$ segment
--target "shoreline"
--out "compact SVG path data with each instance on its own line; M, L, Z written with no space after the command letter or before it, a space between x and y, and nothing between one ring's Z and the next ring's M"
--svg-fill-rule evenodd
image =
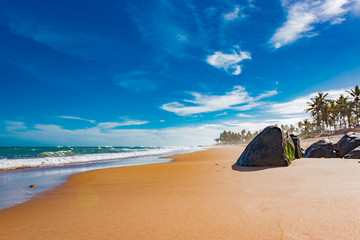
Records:
M275 168L249 168L241 167L235 170L231 168L244 148L230 147L223 147L172 156L174 161L167 163L104 169L71 175L65 183L25 203L0 211L0 235L6 239L240 239L356 239L360 237L360 211L360 165L356 160L340 159L296 159L289 167Z
M66 182L68 177L75 174L97 170L112 168L153 164L168 162L173 161L167 156L195 151L187 149L188 150L174 150L165 154L151 155L145 155L141 156L107 160L58 165L54 165L37 167L28 167L13 169L0 170L0 211L26 202L46 191L50 191L65 182ZM33 184L35 187L31 189L28 187Z
M20 157L23 155L17 155L17 147L7 147L9 152L10 153L5 153L0 156L0 172L15 170L20 169L63 166L70 165L88 164L114 161L130 159L142 157L155 156L163 156L195 151L205 147L195 146L166 146L162 147L137 147L139 148L131 147L116 147L119 151L115 153L112 146L108 152L94 152L94 147L66 147L72 150L64 151L59 151L50 146L49 149L42 149L42 147L24 147L23 151L25 151L28 155L25 154L26 157ZM68 155L60 155L69 151L75 151ZM41 156L39 155L46 153L46 156ZM42 152L47 150L49 152Z

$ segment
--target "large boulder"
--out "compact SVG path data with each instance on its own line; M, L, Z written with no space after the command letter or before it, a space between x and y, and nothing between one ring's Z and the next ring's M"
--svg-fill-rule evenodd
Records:
M323 158L321 157L327 158L331 158L336 157L336 151L335 153L334 143L330 141L327 139L323 140L320 140L316 142L309 146L310 147L305 151L304 158Z
M349 153L344 156L344 158L349 159L360 159L360 146L354 149Z
M302 158L303 154L301 150L300 141L300 140L297 135L291 134L290 135L290 136L294 144L295 148L295 158L299 159Z
M338 152L339 157L343 157L359 146L360 146L360 133L348 132L350 133L347 133L340 139L336 145L336 149Z
M291 164L291 161L295 159L295 147L293 142L290 136L278 127L274 126L270 126L266 128L251 141L246 148L237 161L237 164L243 166L249 166L253 167L258 166L287 166Z

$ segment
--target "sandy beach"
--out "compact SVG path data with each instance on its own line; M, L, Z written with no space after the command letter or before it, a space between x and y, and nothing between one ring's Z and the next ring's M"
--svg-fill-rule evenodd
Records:
M0 211L0 239L360 239L360 165L357 160L339 159L297 159L289 167L273 168L246 168L233 165L244 148L235 146L214 148L208 150L174 156L175 162L150 165L106 169L77 174L70 177L67 182L23 204Z

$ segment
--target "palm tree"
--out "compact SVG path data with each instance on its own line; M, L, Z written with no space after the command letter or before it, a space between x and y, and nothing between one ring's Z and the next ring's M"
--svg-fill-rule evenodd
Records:
M355 111L356 119L355 117L356 123L357 124L359 124L359 112L360 96L360 89L356 84L355 88L350 90L351 91L345 91L348 92L350 94L353 99L353 103L355 107Z
M297 124L299 129L301 130L303 125L303 122L301 121L299 121L298 124Z
M302 133L308 134L312 125L310 121L306 119L305 120L298 122L299 129L302 131L304 132Z
M338 107L335 101L333 100L328 100L328 112L329 120L329 124L334 126L334 131L336 131L336 123L338 119L339 113Z
M343 95L340 95L336 102L338 106L340 115L340 128L341 126L341 118L344 122L344 123L346 127L346 119L347 117L348 126L350 129L351 123L352 107L352 103L348 101L348 97L344 97Z
M246 131L244 128L241 132L241 135L242 141L245 141L246 137Z
M322 125L322 121L323 122L328 126L328 118L327 105L327 101L326 97L329 93L325 93L319 92L318 95L313 98L311 98L311 102L307 102L307 105L310 107L305 110L306 112L310 112L316 123L318 130L322 128L323 129L325 129L324 125Z

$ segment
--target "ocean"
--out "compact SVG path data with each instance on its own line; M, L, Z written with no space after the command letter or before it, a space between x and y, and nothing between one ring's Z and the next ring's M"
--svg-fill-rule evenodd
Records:
M132 147L125 147L119 146L115 147L111 146L83 147L67 146L58 146L54 147L0 147L0 170L4 170L31 167L39 167L54 166L85 163L107 161L129 158L160 155L174 151L185 151L195 149L194 147L142 147L138 146Z
M42 192L48 190L65 182L67 177L77 173L100 169L116 167L140 165L169 162L172 159L164 159L160 157L202 150L202 147L142 147L138 146L132 147L117 147L109 146L87 147L58 146L54 147L0 147L0 210L26 201ZM30 188L29 185L34 185L34 188Z

